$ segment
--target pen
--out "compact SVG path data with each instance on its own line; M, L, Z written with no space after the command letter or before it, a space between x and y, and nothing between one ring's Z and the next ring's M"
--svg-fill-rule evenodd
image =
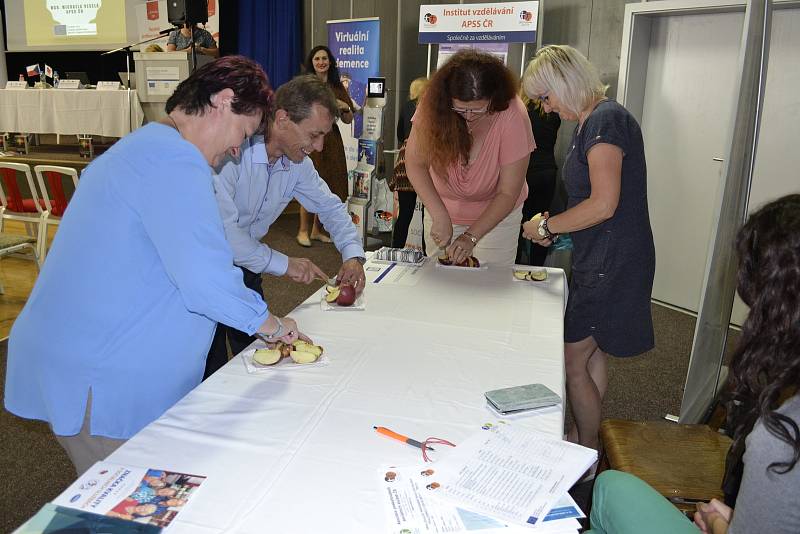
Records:
M379 426L372 427L379 433L389 437L408 444L415 447L422 449L423 447L423 443L418 441L395 432L387 428ZM435 450L430 447L425 446L429 450Z

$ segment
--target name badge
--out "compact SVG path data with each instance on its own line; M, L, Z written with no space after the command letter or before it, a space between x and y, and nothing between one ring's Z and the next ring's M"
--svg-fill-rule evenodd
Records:
M119 90L120 86L121 86L120 82L116 81L98 81L96 88L98 90Z
M60 80L57 89L80 89L80 79L63 79Z

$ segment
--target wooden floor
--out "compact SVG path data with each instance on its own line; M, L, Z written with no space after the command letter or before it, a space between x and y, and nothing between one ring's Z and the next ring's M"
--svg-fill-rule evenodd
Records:
M12 256L0 257L0 278L4 291L0 296L0 340L8 337L12 324L22 309L30 294L38 274L38 270L35 262L29 259ZM25 229L22 223L15 221L5 221L3 225L3 232L13 234L25 235ZM49 242L52 241L56 228L52 226L49 229Z

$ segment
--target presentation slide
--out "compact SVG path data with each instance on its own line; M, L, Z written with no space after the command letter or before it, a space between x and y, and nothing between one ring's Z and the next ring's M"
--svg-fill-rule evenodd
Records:
M50 51L106 51L160 36L158 32L173 27L168 21L166 0L5 0L5 14L8 52ZM208 0L208 22L204 27L219 41L218 31L220 0ZM155 41L165 46L167 35Z
M134 33L130 30L135 28L135 5L144 2L133 0L16 0L6 3L6 23L8 52L45 51L108 50L127 44L129 36Z
M125 8L125 0L24 0L24 12L27 46L34 47L46 46L61 47L65 45L90 45L97 46L124 43L127 39Z

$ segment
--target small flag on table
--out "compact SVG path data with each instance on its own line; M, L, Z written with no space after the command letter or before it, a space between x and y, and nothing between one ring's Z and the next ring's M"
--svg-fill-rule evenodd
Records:
M29 77L34 76L38 76L40 73L38 64L34 64L26 67L27 70L27 74Z
M53 76L53 69L49 65L45 64L44 71L46 77L50 77L51 79Z

